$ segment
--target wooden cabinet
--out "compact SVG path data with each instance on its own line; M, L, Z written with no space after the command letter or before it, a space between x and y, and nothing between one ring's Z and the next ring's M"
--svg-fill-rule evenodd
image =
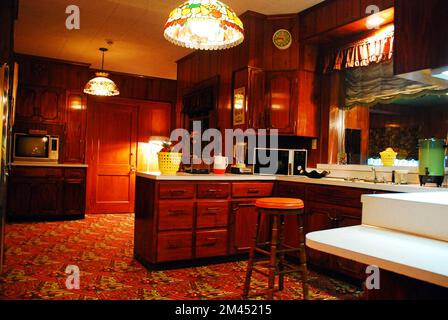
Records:
M66 113L66 124L64 150L64 163L84 163L85 159L86 143L87 112L87 97L83 94L79 92L71 91L67 92Z
M300 13L300 40L310 39L316 36L362 19L366 17L366 15L371 14L370 10L367 14L367 9L370 6L377 6L380 11L385 10L394 6L394 0L329 0L321 3L311 8Z
M275 196L299 198L305 201L305 233L350 226L361 225L362 211L361 195L366 194L378 193L376 191L353 188L286 182L278 182L276 188ZM362 280L365 275L365 265L308 248L307 247L308 262L312 265L317 267L335 271L355 279ZM285 242L292 246L298 246L297 220L289 216L285 221Z
M266 77L266 89L268 100L267 107L266 105L265 127L269 129L277 129L279 134L287 134L295 135L297 123L296 114L297 102L298 82L297 71L268 71Z
M417 0L395 0L395 19L394 62L395 75L403 74L426 69L443 67L448 66L448 41L446 31L448 28L448 1L444 0L429 0L425 1Z
M19 87L18 96L16 107L16 121L27 121L43 123L60 123L64 121L65 99L65 91L57 88L41 87L27 86L23 85Z
M9 220L15 220L26 219L35 220L59 218L79 218L84 216L85 210L85 168L72 168L68 169L39 167L14 167L11 171L8 187L7 214Z
M222 256L247 252L254 234L257 215L255 201L258 197L271 196L274 188L274 182L216 182L212 181L192 182L156 181L137 176L135 220L135 243L134 252L137 259L147 265L171 261L186 260Z

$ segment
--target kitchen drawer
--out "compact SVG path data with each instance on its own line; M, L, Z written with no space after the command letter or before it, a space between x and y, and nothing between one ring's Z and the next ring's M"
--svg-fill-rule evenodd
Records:
M86 176L86 170L84 169L65 169L64 172L64 177L69 178L75 178L84 179Z
M345 207L362 208L361 197L364 194L368 194L372 191L362 189L327 186L322 186L310 185L307 189L307 200L315 202L331 204L345 206Z
M197 228L204 228L223 227L227 227L228 223L229 205L227 201L213 202L197 202Z
M160 201L158 209L158 219L159 217L158 225L158 229L162 231L165 230L178 230L191 229L193 225L194 207L194 202L178 201Z
M196 237L196 258L219 256L227 255L228 231L225 228L221 230L205 231L201 231L197 232Z
M305 200L305 185L300 183L290 182L285 182L279 181L277 184L276 192L276 196L282 197L297 198L304 200Z
M61 168L56 168L34 167L13 167L12 171L12 175L14 176L21 177L58 177L62 178L63 176L63 169Z
M159 199L190 199L194 197L195 193L195 184L189 183L191 184L183 183L164 183L159 185Z
M197 189L197 197L200 198L226 198L229 196L230 192L230 184L228 183L209 183L205 184L198 184Z
M159 233L157 239L158 242L157 247L157 261L159 262L192 259L192 232L165 232L163 233Z
M232 196L236 198L247 197L268 197L272 195L274 183L261 183L232 183Z

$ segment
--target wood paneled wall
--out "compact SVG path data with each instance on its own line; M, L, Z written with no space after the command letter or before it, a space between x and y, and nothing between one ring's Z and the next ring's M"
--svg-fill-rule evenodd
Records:
M15 58L19 65L19 87L16 111L16 119L15 130L26 131L30 129L46 130L60 136L62 152L60 156L60 162L84 162L85 157L86 129L88 125L86 115L90 99L82 93L84 86L95 74L95 70L90 69L88 64L70 62L41 57L18 54ZM110 77L118 85L120 92L120 98L125 98L131 101L135 100L137 106L143 101L150 101L154 103L156 109L160 107L166 109L166 105L171 106L171 112L163 111L163 128L174 126L173 116L164 116L173 112L176 100L176 81L167 79L143 77L111 72ZM72 99L83 107L78 110L74 110L71 105ZM156 134L162 134L158 128L154 128ZM142 108L142 116L146 115ZM57 106L51 101L57 101ZM53 98L48 101L45 97ZM50 118L53 113L57 115ZM158 122L151 120L152 124Z

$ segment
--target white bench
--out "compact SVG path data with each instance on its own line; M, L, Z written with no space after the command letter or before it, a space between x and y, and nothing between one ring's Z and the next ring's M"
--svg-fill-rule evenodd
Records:
M371 195L362 197L363 206L362 225L344 228L334 229L310 233L306 235L306 245L313 249L363 263L367 265L376 265L381 269L440 286L448 288L448 192L435 193Z

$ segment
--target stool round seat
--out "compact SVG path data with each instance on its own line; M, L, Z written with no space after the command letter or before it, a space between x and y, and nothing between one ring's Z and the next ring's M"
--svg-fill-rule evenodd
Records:
M256 207L264 209L281 210L299 210L304 208L304 204L302 200L298 199L290 198L261 198L256 200L256 204L255 202Z

